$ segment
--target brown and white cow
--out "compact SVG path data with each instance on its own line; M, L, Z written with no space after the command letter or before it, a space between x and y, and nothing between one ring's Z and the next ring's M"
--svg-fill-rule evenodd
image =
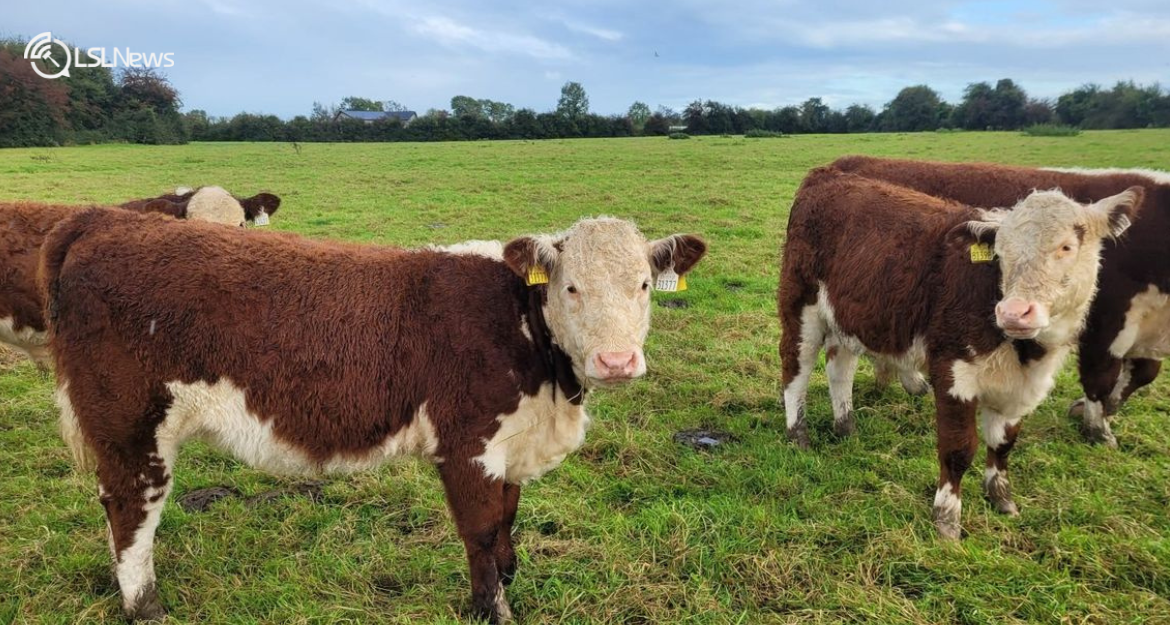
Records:
M42 283L48 302L64 435L76 455L95 461L124 608L132 619L161 616L152 561L153 541L181 442L200 438L257 467L280 473L319 473L370 468L393 456L413 454L435 462L469 560L474 610L498 622L512 616L504 592L517 567L510 534L522 485L552 469L581 445L590 419L584 408L586 391L635 379L646 370L642 348L649 326L651 285L660 271L688 272L706 252L702 239L682 234L648 242L630 222L609 218L583 220L558 235L520 237L510 242L415 250L318 242L284 234L220 228L112 211L90 211L67 221L52 232L43 255Z
M51 360L48 352L46 326L42 314L43 302L37 291L36 274L40 249L47 234L59 222L80 211L82 207L31 202L0 202L0 318L0 343L13 347L26 354L42 368L46 368ZM240 202L219 187L206 187L185 196L168 195L129 202L119 207L140 212L155 213L234 226L244 225L247 212Z
M220 187L207 186L194 189L187 187L176 188L173 193L151 198L125 202L119 207L142 212L163 212L178 218L186 218L207 221L221 221L219 214L223 211L221 197L227 193ZM233 197L243 210L246 221L258 226L267 225L270 217L279 209L281 202L279 196L264 192L247 198ZM173 205L164 210L159 210L157 202L161 200L169 202ZM224 218L232 213L223 212Z
M924 357L936 400L940 476L934 506L935 523L942 537L957 539L960 534L960 482L977 449L976 411L980 418L988 455L984 483L988 496L1002 513L1017 514L1006 477L1007 457L1017 437L1020 420L1044 399L1053 386L1055 373L1076 341L1094 293L1102 241L1125 231L1144 192L1139 186L1091 205L1080 204L1055 191L1034 192L1007 211L988 211L949 202L902 187L827 168L811 171L797 194L789 220L778 299L783 332L780 346L783 396L789 436L803 447L809 444L804 408L809 379L822 346L827 348L827 370L836 430L843 435L853 431L852 384L859 354L909 358L917 351Z
M1108 423L1123 402L1136 390L1152 382L1160 372L1162 359L1170 356L1170 173L1151 170L1087 169L1041 169L978 163L944 163L848 156L838 159L833 165L842 170L906 186L928 194L980 206L1011 206L1035 189L1057 188L1079 202L1093 202L1138 185L1145 189L1145 198L1133 226L1123 239L1105 241L1099 277L1099 292L1089 311L1086 328L1080 338L1078 352L1079 373L1085 397L1074 404L1071 413L1083 416L1082 430L1088 440L1116 447L1117 441ZM913 379L914 373L903 369L903 379Z

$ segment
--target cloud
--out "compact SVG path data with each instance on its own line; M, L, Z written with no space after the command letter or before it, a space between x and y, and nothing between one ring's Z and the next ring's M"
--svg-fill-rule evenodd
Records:
M433 38L442 44L455 47L468 46L487 52L498 52L523 55L542 60L568 60L573 58L572 52L565 47L534 36L476 29L446 17L430 16L415 21L414 28L416 33Z
M586 24L568 21L563 21L564 25L571 31L587 34L602 40L612 42L616 42L622 40L625 36L623 32L602 28L594 27Z

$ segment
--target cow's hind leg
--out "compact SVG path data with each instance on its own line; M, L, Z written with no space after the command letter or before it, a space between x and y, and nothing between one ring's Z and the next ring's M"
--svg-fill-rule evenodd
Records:
M783 327L780 348L780 355L782 363L782 390L788 438L801 447L808 448L810 443L805 416L805 404L808 385L820 351L825 341L826 329L815 302L794 310L782 311L781 318Z
M856 428L853 412L853 389L854 379L858 363L858 355L840 345L831 345L827 350L826 369L834 418L834 431L840 437L847 437L853 434Z
M1089 442L1103 444L1109 447L1117 447L1117 442L1107 420L1109 398L1118 385L1125 364L1122 360L1107 354L1089 354L1083 345L1079 357L1081 380L1086 396L1069 410L1071 415L1079 412L1082 419L1082 433Z
M512 612L505 596L504 581L497 560L497 550L504 518L505 502L504 483L502 479L488 474L485 465L470 459L448 458L438 468L446 491L448 504L465 547L469 561L472 589L472 608L476 615L496 624L512 621Z
M1014 516L1018 515L1018 509L1012 497L1007 474L1008 457L1016 441L1019 431L1019 418L1008 418L994 411L984 408L980 412L984 441L987 447L987 453L984 480L984 489L987 496L999 512Z
M1159 375L1162 364L1160 360L1141 358L1126 360L1126 375L1122 376L1111 395L1109 405L1107 405L1107 416L1112 417L1134 392L1152 383Z

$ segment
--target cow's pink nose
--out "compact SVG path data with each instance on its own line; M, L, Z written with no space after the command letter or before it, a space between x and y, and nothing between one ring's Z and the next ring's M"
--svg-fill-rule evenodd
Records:
M996 311L1001 321L1001 325L1008 329L1019 328L1032 328L1036 324L1038 316L1037 312L1038 308L1034 302L1029 302L1019 298L1009 298L997 303Z
M595 358L595 362L598 372L605 378L628 378L633 377L637 369L637 355L635 351L623 351L621 352L599 352Z

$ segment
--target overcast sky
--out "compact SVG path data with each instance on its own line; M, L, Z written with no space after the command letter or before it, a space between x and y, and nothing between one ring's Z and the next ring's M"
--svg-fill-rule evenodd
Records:
M967 83L1012 77L1035 97L1052 97L1089 81L1108 85L1123 79L1170 85L1170 0L969 1L845 0L774 0L634 2L627 0L497 0L123 0L34 2L0 1L0 35L28 38L45 31L80 46L174 53L175 66L165 71L182 95L186 109L202 108L215 116L243 111L273 113L286 118L309 113L313 102L335 103L347 95L396 100L416 111L447 107L454 94L499 100L541 111L553 109L565 80L583 83L595 113L623 113L634 100L681 109L692 99L713 99L735 105L773 108L818 96L837 109L858 102L879 108L906 85L927 83L955 102Z

